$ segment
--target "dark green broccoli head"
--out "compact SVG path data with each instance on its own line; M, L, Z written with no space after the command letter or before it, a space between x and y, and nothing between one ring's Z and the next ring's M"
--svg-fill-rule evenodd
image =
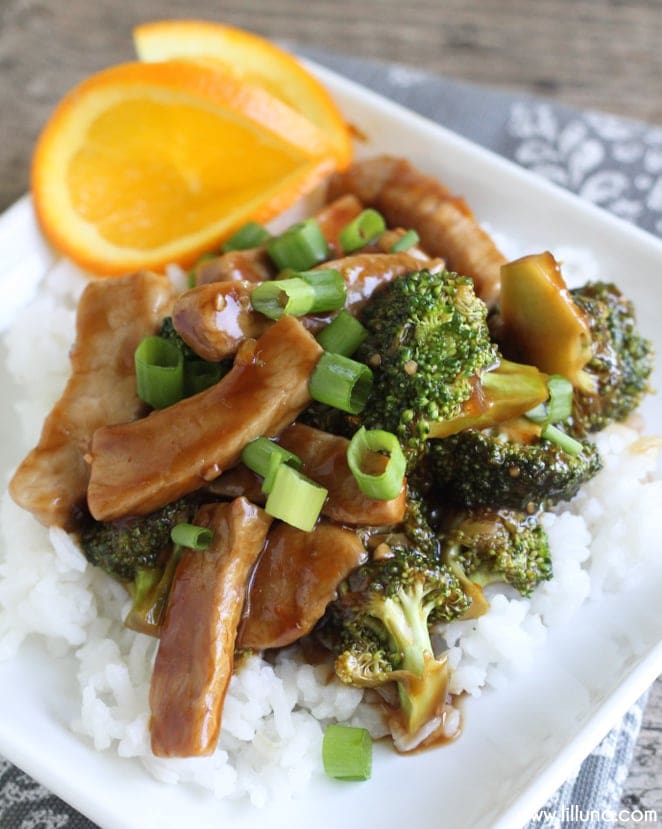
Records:
M398 278L377 292L362 311L361 321L370 332L355 356L373 369L374 385L363 416L363 423L368 428L381 428L396 434L414 461L420 452L428 435L430 422L451 419L459 414L462 406L471 396L476 376L484 369L495 364L498 358L496 348L490 340L486 319L487 308L475 294L471 280L448 272L434 274L424 270Z
M407 486L407 498L403 526L403 531L408 541L413 547L433 561L439 558L439 541L438 536L431 526L434 508L430 502L423 493L422 488L416 488L409 479Z
M180 499L149 515L133 517L109 522L92 522L81 531L80 541L84 555L94 565L98 566L108 573L124 581L133 581L138 570L155 568L159 566L162 553L171 547L170 533L172 528L179 523L191 521L195 510L195 504L188 499Z
M423 728L438 716L446 701L449 675L446 657L436 658L433 652L428 625L453 620L463 615L471 604L458 579L448 567L434 562L405 544L392 546L388 555L371 561L355 570L340 587L338 598L329 605L319 628L321 639L336 654L335 671L342 681L356 686L377 686L392 681L397 682L400 702L398 727L404 734L404 744L414 745Z
M453 620L464 614L470 603L458 580L448 568L422 555L407 544L395 541L385 553L356 569L340 587L338 598L329 605L320 629L323 641L338 655L350 650L354 655L352 664L361 665L390 664L390 670L405 670L416 673L422 668L424 652L432 653L428 630L428 624ZM355 660L359 653L372 654L370 658Z
M491 430L480 431L468 430L441 440L431 441L427 461L432 476L444 497L449 501L460 506L490 506L535 512L540 506L549 507L561 501L570 500L584 483L591 479L603 467L597 448L587 440L581 441L582 447L578 454L570 455L555 443L540 440L532 443L521 443L507 438Z
M573 301L582 308L589 321L594 354L584 370L595 386L595 393L588 394L582 389L575 389L571 429L575 435L580 436L603 429L612 421L622 421L638 406L649 389L648 383L653 366L653 344L640 334L637 328L634 307L613 284L597 282L572 290Z
M173 318L170 315L162 320L161 328L159 332L159 336L173 343L181 352L184 359L193 361L201 359L191 347L185 342L177 331L174 325Z
M552 563L547 534L540 522L538 513L533 515L519 511L476 508L455 514L444 535L443 548L443 558L450 566L457 565L468 579L482 587L492 583L504 582L509 584L525 596L529 596L541 582L552 578Z

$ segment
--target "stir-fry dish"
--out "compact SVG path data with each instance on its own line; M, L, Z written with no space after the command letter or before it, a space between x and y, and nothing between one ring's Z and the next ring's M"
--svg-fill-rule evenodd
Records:
M454 737L458 731L447 654L434 646L435 634L457 619L474 619L489 611L488 584L529 597L555 570L540 512L573 497L603 465L592 434L631 415L647 391L653 356L650 342L638 332L632 305L612 282L593 282L570 290L552 253L542 251L508 262L462 200L400 158L376 157L335 174L328 183L327 202L318 213L276 235L251 222L195 266L182 293L163 275L147 272L89 282L79 302L70 380L46 421L38 444L19 466L11 482L11 497L44 524L74 532L87 559L125 586L133 602L124 624L159 640L150 693L152 751L159 757L209 755L217 745L228 683L248 652L272 654L297 642L315 660L326 659L343 683L370 690L399 751L404 753Z

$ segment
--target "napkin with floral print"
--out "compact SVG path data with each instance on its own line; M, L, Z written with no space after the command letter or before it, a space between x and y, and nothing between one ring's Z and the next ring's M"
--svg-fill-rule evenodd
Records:
M662 236L662 128L595 112L581 112L539 99L523 97L451 80L409 67L335 55L319 50L295 48L298 53L316 61L433 120L655 234ZM603 818L591 817L617 809L639 731L647 695L643 696L545 805L525 829L569 829L574 826L595 829L605 825ZM93 824L8 762L0 759L0 826L15 829L95 829Z

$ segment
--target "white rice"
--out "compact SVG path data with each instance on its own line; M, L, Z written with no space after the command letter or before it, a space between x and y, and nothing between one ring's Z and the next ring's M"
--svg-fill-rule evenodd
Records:
M199 785L220 798L247 797L255 807L300 792L314 775L321 775L321 740L325 724L336 721L365 726L376 738L387 733L378 710L360 692L329 677L327 667L308 665L295 647L279 653L271 662L256 655L244 660L232 679L224 707L222 735L216 753L210 758L175 760L154 758L148 744L148 690L157 641L129 631L121 624L128 607L126 591L88 564L72 539L60 529L47 530L12 502L5 492L0 505L1 548L0 571L0 658L12 658L26 638L37 634L55 657L73 653L78 663L79 706L71 727L98 750L138 759L158 781ZM493 589L490 612L477 620L452 623L444 633L453 672L452 692L479 695L483 689L502 685L528 666L553 626L566 624L585 601L622 586L655 554L657 540L662 534L662 483L659 466L660 442L640 438L635 429L614 425L596 437L606 466L569 505L543 516L554 558L554 579L542 585L530 600ZM85 280L69 263L61 262L52 269L35 301L20 314L6 337L9 372L31 397L16 401L26 450L36 442L43 418L59 395L69 371L68 354L74 323L74 309ZM39 339L23 336L35 314L45 323ZM41 367L39 384L28 383L35 362Z

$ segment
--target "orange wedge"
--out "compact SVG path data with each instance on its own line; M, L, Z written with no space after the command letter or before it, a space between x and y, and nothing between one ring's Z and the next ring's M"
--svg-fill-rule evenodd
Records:
M67 95L54 112L38 140L32 167L32 192L36 213L50 242L89 272L114 276L141 268L159 269L172 261L185 267L248 220L268 221L317 185L336 166L326 138L315 125L265 90L243 81L217 65L176 60L159 63L130 63L116 66L92 76Z
M338 108L325 87L290 54L264 38L247 31L223 24L197 20L164 20L142 24L133 29L134 44L138 57L144 61L161 61L176 58L198 59L207 57L217 59L240 77L261 86L312 121L328 138L334 149L337 167L342 170L350 163L352 153L349 130Z

